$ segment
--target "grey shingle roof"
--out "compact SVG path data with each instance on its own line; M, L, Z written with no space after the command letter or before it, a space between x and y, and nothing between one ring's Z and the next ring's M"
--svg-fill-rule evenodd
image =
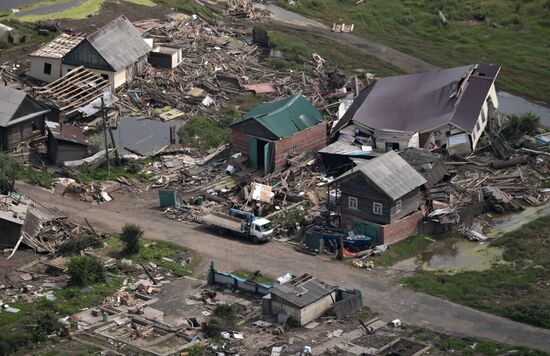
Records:
M421 175L410 165L394 151L389 151L383 155L368 161L355 161L359 164L352 169L346 172L332 182L338 181L346 177L359 171L364 175L380 190L390 197L391 199L396 200L426 183L425 178Z
M151 49L142 38L140 33L126 17L121 16L91 34L86 39L109 64L116 71L126 67L133 63L138 59L148 53Z

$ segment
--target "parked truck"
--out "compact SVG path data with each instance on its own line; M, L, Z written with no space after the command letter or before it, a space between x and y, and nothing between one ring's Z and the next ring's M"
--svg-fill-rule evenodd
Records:
M200 218L201 223L217 228L223 231L229 231L249 239L256 243L268 241L273 234L273 230L271 222L268 219L256 217L254 214L236 209L229 209L229 213L212 212Z

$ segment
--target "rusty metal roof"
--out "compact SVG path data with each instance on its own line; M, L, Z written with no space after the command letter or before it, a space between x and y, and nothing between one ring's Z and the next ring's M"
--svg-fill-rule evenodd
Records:
M49 131L56 140L70 142L83 145L88 145L87 139L84 135L83 130L73 125L48 121L46 121L46 125Z

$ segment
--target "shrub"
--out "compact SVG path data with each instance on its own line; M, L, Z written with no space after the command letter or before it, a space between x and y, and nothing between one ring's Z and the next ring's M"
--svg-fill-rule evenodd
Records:
M127 254L131 254L138 253L140 248L140 240L144 233L140 226L135 224L126 224L123 228L120 238L124 244L123 252Z
M533 135L536 131L539 125L539 117L530 112L519 115L510 115L508 124L502 131L503 136L509 139L517 139L524 135Z
M67 266L70 277L72 283L79 286L87 286L96 283L100 283L105 281L105 269L102 262L98 258L90 256L76 256L71 258Z
M95 235L91 234L85 234L76 237L72 239L70 239L61 246L60 245L59 253L62 255L75 255L88 248L97 248L102 247L103 243L101 239Z

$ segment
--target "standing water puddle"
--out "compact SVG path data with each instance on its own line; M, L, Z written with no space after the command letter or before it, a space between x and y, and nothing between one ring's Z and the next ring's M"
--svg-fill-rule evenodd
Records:
M426 270L434 271L435 270L448 272L469 271L473 270L477 271L489 269L494 263L502 263L503 248L489 247L489 243L480 243L469 241L463 238L455 237L451 237L440 241L429 251L422 254L421 260L423 261L422 268Z
M480 243L467 240L460 237L453 237L440 240L428 251L424 252L421 256L422 269L430 271L458 272L461 271L477 271L489 269L493 264L506 263L502 259L503 249L498 247L490 247L489 241ZM496 217L492 219L493 227L492 231L488 233L488 237L497 238L508 232L515 230L528 223L540 217L550 215L550 205L546 204L538 207L530 207L525 209L519 213Z

